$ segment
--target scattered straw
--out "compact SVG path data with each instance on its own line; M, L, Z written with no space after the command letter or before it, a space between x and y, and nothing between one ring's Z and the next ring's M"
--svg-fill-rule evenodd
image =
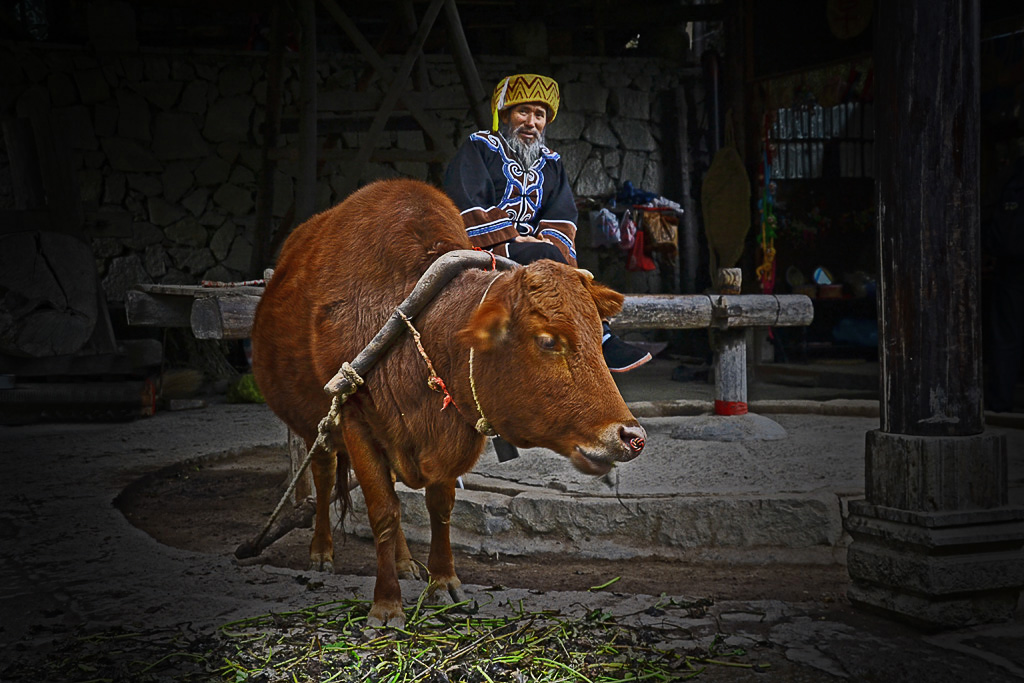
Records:
M736 667L762 671L768 666L746 662L746 651L723 647L723 637L716 637L710 646L681 649L677 643L689 635L671 627L637 626L599 609L575 618L550 611L528 612L519 603L505 603L500 617L481 617L474 602L427 608L422 597L408 610L406 628L375 630L365 625L370 603L362 600L329 601L291 612L265 614L228 623L211 633L197 633L185 628L162 631L113 631L56 640L50 653L28 652L0 671L1 680L67 680L99 682L227 681L233 683L291 683L347 681L394 683L622 683L636 681L681 681L698 677L709 667ZM681 603L665 599L645 613L649 615L702 616L710 601ZM592 589L597 591L614 583L615 579Z

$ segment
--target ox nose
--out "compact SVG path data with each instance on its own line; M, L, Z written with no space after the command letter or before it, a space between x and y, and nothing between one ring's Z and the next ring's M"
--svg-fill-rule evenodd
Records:
M639 455L645 446L646 440L646 431L639 425L632 426L626 425L621 425L619 429L619 437L625 449L626 455L622 460L627 461L631 460Z

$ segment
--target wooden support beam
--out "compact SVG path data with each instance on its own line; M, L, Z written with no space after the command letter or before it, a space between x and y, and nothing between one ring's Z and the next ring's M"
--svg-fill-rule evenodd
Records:
M371 153L370 160L384 162L405 161L429 163L444 163L450 158L445 152L425 150L376 149ZM317 149L317 161L351 161L355 159L358 152L352 149ZM290 147L272 151L271 158L278 160L298 160L298 151Z
M432 0L423 18L413 43L407 51L402 63L392 82L382 105L376 114L355 161L347 170L344 195L357 188L362 170L371 157L386 123L400 97L405 90L414 65L431 30L444 0Z
M455 0L445 0L445 8L454 60L476 122L481 130L489 129L492 122L487 92L483 87L464 32L462 23Z
M392 72L370 43L363 37L358 28L341 8L335 0L320 0L321 3L362 55L386 83L393 80ZM409 98L410 92L401 93L400 100L428 135L438 150L447 152L450 159L455 151L452 142L446 138L444 131L436 118L427 114Z

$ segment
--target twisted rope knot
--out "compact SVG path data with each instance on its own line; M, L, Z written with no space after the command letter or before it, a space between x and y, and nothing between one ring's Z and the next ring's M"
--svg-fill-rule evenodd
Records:
M346 361L342 365L339 371L349 382L348 386L344 391L340 392L343 396L343 400L357 391L358 387L364 385L364 380L357 372L350 363Z
M475 430L486 436L493 437L497 436L497 433L489 421L484 417L480 417L475 424Z

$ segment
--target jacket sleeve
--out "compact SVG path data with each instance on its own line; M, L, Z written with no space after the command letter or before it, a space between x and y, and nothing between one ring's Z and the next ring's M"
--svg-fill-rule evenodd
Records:
M562 253L569 264L575 266L577 262L576 255L575 240L577 229L578 212L568 179L561 161L548 161L551 166L549 173L553 172L552 182L545 184L545 195L542 207L538 213L538 224L537 235L555 245Z
M446 170L444 186L446 192L460 210L464 225L472 245L481 248L488 248L515 238L518 234L514 222L502 208L496 205L499 198L483 155L492 153L482 144L468 139L460 148Z

